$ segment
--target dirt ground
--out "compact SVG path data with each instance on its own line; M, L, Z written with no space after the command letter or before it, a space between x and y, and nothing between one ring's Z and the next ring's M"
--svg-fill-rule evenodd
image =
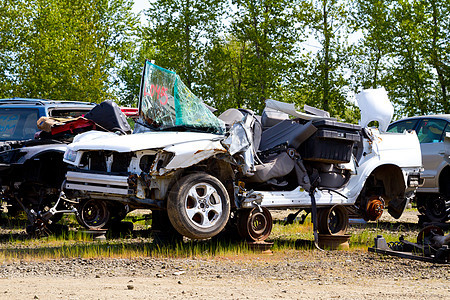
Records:
M183 299L187 298L208 299L301 299L305 298L322 299L338 298L345 299L378 298L391 299L443 299L450 298L450 266L382 256L370 253L365 250L336 251L294 250L276 251L271 255L263 254L243 255L230 257L161 259L148 257L142 257L130 259L84 259L80 258L38 261L17 261L0 263L0 299L170 299ZM408 213L400 221L384 217L384 221L399 222L415 222L416 214Z
M306 298L321 299L339 298L346 299L376 298L409 299L445 299L450 297L450 267L394 258L386 258L360 251L353 252L333 251L323 252L315 251L297 251L252 257L217 258L208 260L139 258L135 259L91 259L65 259L56 261L11 263L0 266L0 299L166 299L170 298L229 299L273 299L277 298L294 299Z

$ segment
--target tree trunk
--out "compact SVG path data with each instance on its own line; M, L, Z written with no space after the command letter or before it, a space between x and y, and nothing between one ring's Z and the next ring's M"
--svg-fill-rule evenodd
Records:
M441 89L442 97L442 101L444 112L448 113L450 108L448 101L447 94L447 88L446 84L445 75L442 67L443 63L440 58L438 45L438 33L439 29L438 18L438 12L435 2L431 1L433 19L432 36L433 36L431 48L431 56L432 64L436 71Z
M324 39L325 37L324 45L323 78L323 96L322 101L324 110L327 111L329 110L329 67L330 36L329 26L328 25L328 21L327 0L323 0L323 21Z

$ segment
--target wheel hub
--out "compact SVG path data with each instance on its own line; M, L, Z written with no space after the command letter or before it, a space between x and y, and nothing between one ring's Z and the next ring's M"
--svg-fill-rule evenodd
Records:
M370 198L367 202L366 211L366 216L368 221L374 221L378 220L381 216L384 210L384 200L380 197L375 196Z
M268 238L271 232L273 223L272 217L268 209L264 207L256 208L244 210L239 211L238 220L238 232L240 236L250 241L263 241Z
M348 214L345 207L341 205L336 205L329 208L322 208L318 209L318 229L319 233L323 234L334 235L341 235L345 234L349 223L348 218Z
M214 187L208 183L199 183L193 186L192 186L188 193L185 209L190 221L199 227L204 228L208 228L214 225L220 217L222 213L222 201L218 193Z
M80 224L90 229L96 229L104 227L110 219L110 214L107 206L105 202L98 200L91 199L81 203L78 208L78 212L79 216L76 218L79 220Z

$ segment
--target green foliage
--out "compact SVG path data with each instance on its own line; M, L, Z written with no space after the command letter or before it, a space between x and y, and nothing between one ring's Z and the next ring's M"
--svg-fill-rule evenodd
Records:
M103 0L92 1L52 0L16 1L8 0L17 4L8 8L6 14L7 22L11 22L18 32L15 36L18 40L9 50L9 58L15 61L8 73L12 82L1 88L4 96L13 96L79 100L98 102L115 97L114 85L118 83L114 75L114 70L122 59L126 59L127 49L131 47L131 39L137 19L131 12L132 0L119 0L115 1ZM20 15L23 20L15 21L14 15Z
M285 78L289 76L289 70L295 60L295 45L299 38L298 31L294 29L296 20L292 14L295 8L293 1L253 0L237 0L233 2L237 7L231 26L230 33L237 45L238 54L240 66L237 70L242 71L235 74L240 76L241 84L237 87L241 89L236 94L241 97L235 100L240 107L246 107L260 112L264 106L264 101L269 98L278 98L279 89L284 83Z
M154 57L155 53L154 48L142 38L142 30L139 30L139 38L135 48L128 48L128 58L120 68L118 72L118 76L121 81L122 87L119 91L119 102L125 106L136 107L138 103L138 98L140 89L141 77L143 70L145 60Z
M21 48L20 41L24 38L25 34L23 30L23 24L26 24L27 17L26 12L26 6L24 2L20 0L5 0L0 2L0 96L11 94L16 79L14 75L18 62L15 60L16 50Z
M199 92L199 96L211 105L216 108L221 112L231 107L243 107L244 102L242 92L242 54L240 50L239 45L236 41L232 40L228 41L223 41L219 39L215 39L212 46L203 58L204 62L204 66L201 71L200 76L200 86L202 87Z
M359 86L368 87L376 87L383 86L388 90L391 100L397 105L396 115L411 115L449 112L448 88L450 75L449 58L449 33L450 25L448 17L450 5L449 1L395 1L363 0L355 2L354 25L362 30L364 37L358 47L357 55L352 66L355 91Z
M385 87L397 109L396 116L450 112L448 89L450 78L450 2L433 0L414 1L396 0L363 0L349 1L327 0L234 0L230 2L223 0L156 0L150 2L150 8L146 13L148 24L139 28L137 18L131 12L132 0L30 0L3 0L0 5L0 97L14 96L80 100L99 102L108 99L116 99L124 105L135 106L139 92L140 79L144 59L151 59L163 67L176 71L191 90L220 111L233 107L248 108L260 113L267 98L296 103L298 107L307 104L329 111L334 117L353 122L359 117L357 111L347 96L364 88ZM315 48L307 47L315 43Z
M348 71L347 67L351 58L352 49L346 42L349 36L348 17L347 8L344 1L328 0L323 0L319 1L310 1L311 13L310 20L306 25L315 37L321 47L316 53L311 53L308 57L310 66L307 72L300 77L307 83L306 88L308 92L306 100L307 104L312 105L330 112L331 115L345 118L346 109L349 105L346 96L346 87L349 84L347 75Z
M225 0L157 0L150 3L150 8L146 13L149 24L144 29L143 38L145 42L152 46L155 50L152 57L147 57L148 59L155 60L156 64L176 72L180 75L182 81L186 83L187 87L195 92L199 90L199 81L203 57L210 47L211 41L220 31L221 25L219 21L224 11Z
M390 8L389 6L392 1L371 0L360 0L353 3L353 15L351 21L351 25L355 31L360 31L365 36L356 46L354 58L351 63L351 68L354 72L353 79L355 90L362 88L377 88L385 85L383 78L387 77L387 70L385 66L388 64L388 55L390 51L390 43L385 42L392 40L392 31L388 19Z

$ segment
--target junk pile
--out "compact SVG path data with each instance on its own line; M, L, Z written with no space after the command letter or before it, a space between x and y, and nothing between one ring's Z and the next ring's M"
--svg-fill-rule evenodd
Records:
M433 225L423 228L418 234L416 243L410 242L405 240L404 237L400 237L399 241L387 243L385 239L380 235L375 238L375 246L368 248L369 252L381 254L422 261L443 264L450 264L450 234L444 236L443 230L439 227Z

